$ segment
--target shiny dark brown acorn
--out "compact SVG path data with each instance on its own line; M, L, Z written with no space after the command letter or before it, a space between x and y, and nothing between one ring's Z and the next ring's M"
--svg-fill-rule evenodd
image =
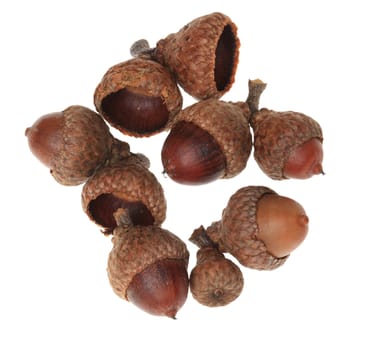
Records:
M175 80L170 72L163 66L157 62L146 57L142 56L115 65L108 69L95 91L94 96L94 103L98 112L113 126L126 135L138 137L145 137L153 135L162 131L168 128L174 117L182 107L182 96Z
M162 224L166 217L166 201L163 188L153 173L148 169L149 165L149 161L145 156L131 153L128 149L126 158L124 152L118 157L96 171L88 180L84 185L82 189L82 206L84 211L90 219L102 228L105 234L111 234L116 225L116 221L113 215L116 210L120 208L124 208L128 211L131 221L134 225L158 225Z
M86 107L77 105L73 105L60 112L54 112L43 116L36 120L34 124L25 130L31 152L48 168L56 181L63 185L79 185L86 181L94 172L99 167L110 157L111 148L114 141L108 127L100 115Z
M197 253L197 262L190 274L190 290L194 298L203 305L210 307L224 306L231 303L239 297L243 289L244 281L242 273L239 267L233 262L225 257L219 250L216 244L209 239L203 226L193 232L189 240L199 247Z
M156 48L150 50L147 41L140 41L147 44L143 48L136 43L131 51L134 56L145 51L157 61L172 71L178 82L187 93L197 99L218 98L227 92L233 85L238 63L240 43L237 33L237 27L229 17L219 12L216 12L196 18L182 28L176 33L171 34L157 42Z
M212 98L212 99L203 100L185 108L176 116L176 120L163 144L161 155L164 172L173 180L181 184L196 185L206 184L221 178L231 178L239 174L245 168L252 149L252 136L249 124L250 113L249 104L245 102L227 102ZM251 83L249 91L248 100L256 100L257 87Z
M123 209L118 209L114 214L117 224L112 237L113 247L108 259L108 275L110 283L115 293L120 297L132 303L149 314L174 318L186 301L189 287L188 268L189 253L184 242L174 234L158 226L134 226L130 221L128 213Z
M309 220L304 208L293 199L279 195L268 187L260 186L247 186L241 188L232 195L222 213L222 219L215 222L206 229L206 233L210 240L216 243L221 251L231 253L243 265L250 268L261 270L272 270L282 265L293 251L303 242L307 235Z
M317 121L302 113L291 111L279 112L265 108L257 109L257 103L251 105L253 113L250 121L254 135L254 158L264 173L273 179L280 180L292 178L297 179L307 179L319 174L324 174L322 167L323 155L323 149L322 145L323 139L322 130ZM257 80L249 83L262 86L262 92L265 88L266 84Z

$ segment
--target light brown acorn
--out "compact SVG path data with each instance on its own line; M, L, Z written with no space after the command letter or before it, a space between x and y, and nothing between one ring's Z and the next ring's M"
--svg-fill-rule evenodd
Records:
M264 108L258 109L258 101L256 101L250 106L253 113L250 121L254 135L254 157L257 163L264 173L274 180L280 180L292 178L297 179L307 179L319 174L324 174L322 167L323 155L323 147L322 149L323 136L321 127L317 121L310 117L302 113L291 111L280 112ZM259 80L249 82L257 86L261 84L263 91L267 85Z
M98 169L88 180L83 186L81 195L83 209L90 219L102 228L104 234L111 234L116 225L116 221L113 214L117 209L122 208L128 210L131 220L134 225L161 225L166 217L166 201L163 188L155 176L149 169L149 161L144 155L131 153L128 148L126 157L122 154L108 164Z
M197 252L197 262L190 274L190 290L194 298L203 305L210 307L224 306L231 303L239 297L243 289L244 281L242 273L239 267L233 262L222 254L215 243L209 240L203 227L193 231L190 241L197 245L199 249Z
M86 181L94 172L99 167L111 156L111 150L114 139L110 133L108 127L100 115L86 107L77 105L73 105L60 112L55 112L44 115L36 120L32 126L26 129L25 134L27 136L29 145L31 151L45 166L49 168L52 175L57 182L63 185L79 185Z
M175 79L165 67L149 58L142 56L115 65L109 68L96 88L94 95L94 103L97 110L111 125L126 135L137 137L147 137L167 129L176 115L182 107L183 100Z
M173 319L184 304L187 298L189 286L189 281L187 269L189 257L189 253L185 244L181 239L169 231L158 226L153 225L145 226L137 226L132 224L126 209L119 208L114 215L117 225L114 231L112 240L113 246L108 259L108 275L110 283L115 293L120 297L132 303L147 313L158 316L166 316Z
M252 136L249 121L252 114L248 106L258 99L257 95L259 92L255 84L250 84L247 102L227 102L212 98L200 101L183 109L178 115L162 147L161 155L164 172L173 180L181 184L196 185L206 184L221 178L231 178L236 176L245 168L252 150Z
M185 91L196 99L219 98L229 90L233 84L238 64L240 43L237 33L237 27L229 17L219 12L216 12L196 18L176 32L171 34L157 42L156 48L150 49L147 41L143 40L136 42L132 47L131 52L134 57L145 52L173 72L178 82Z
M272 270L284 264L291 252L297 248L304 240L308 232L309 219L303 207L293 199L279 195L270 188L262 186L247 186L239 189L231 196L222 214L221 220L214 222L206 229L206 233L210 240L216 243L221 251L231 253L243 266L260 270Z

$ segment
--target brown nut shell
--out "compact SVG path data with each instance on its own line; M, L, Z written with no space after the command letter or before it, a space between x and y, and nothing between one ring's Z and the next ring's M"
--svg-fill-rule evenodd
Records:
M95 91L94 96L94 103L97 110L111 125L119 130L126 135L138 137L146 137L160 132L168 128L173 120L176 114L181 110L183 101L182 96L174 78L170 72L163 66L157 62L145 57L138 57L115 65L108 69ZM113 95L115 99L111 99Z
M256 214L258 202L263 195L276 192L264 186L246 186L235 192L230 198L227 205L223 211L221 220L212 224L207 230L207 234L212 240L218 244L221 251L229 252L244 266L255 269L262 270L272 270L284 264L288 256L278 258L269 253L263 241L257 237L259 237L260 228L257 223Z
M252 137L248 121L250 113L245 104L233 103L227 102L212 98L207 100L200 101L182 110L176 117L176 122L184 120L193 123L211 135L220 147L226 159L226 165L224 174L219 177L224 178L231 178L237 175L245 168L252 149Z
M282 180L288 178L283 175L284 166L293 151L304 143L313 138L318 138L322 143L323 139L322 130L319 124L312 118L304 114L291 111L279 112L262 108L251 117L251 124L254 135L254 158L264 173L274 180Z
M153 173L148 170L144 165L144 159L139 159L138 155L133 155L128 158L100 168L84 185L82 191L82 205L83 209L90 219L105 229L105 233L109 233L116 227L113 215L116 210L121 207L127 207L131 213L131 219L134 224L147 225L159 225L166 219L166 201L163 188ZM102 221L98 216L105 218Z
M135 276L156 262L167 259L176 259L184 261L186 269L188 265L189 253L185 244L181 239L169 231L156 226L120 226L115 229L113 237L113 248L109 255L107 268L109 280L114 291L121 298L127 300L127 290L129 285Z
M110 155L113 138L109 131L108 127L100 115L86 107L78 105L73 105L60 112L52 113L41 117L31 127L26 129L26 135L29 140L29 145L31 150L44 164L50 168L50 172L57 182L63 185L78 185L83 183L92 175L94 171L106 161Z
M237 27L228 16L218 12L216 12L195 19L186 25L177 33L171 34L157 43L155 55L156 59L171 70L175 75L179 83L188 94L198 99L206 99L212 97L219 98L229 90L234 82L234 79L238 63L240 42L237 35Z

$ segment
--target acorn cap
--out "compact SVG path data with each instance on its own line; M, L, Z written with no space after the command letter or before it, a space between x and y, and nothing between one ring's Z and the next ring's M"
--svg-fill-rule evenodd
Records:
M197 252L197 263L190 273L190 289L193 296L199 303L209 307L224 306L235 300L242 292L244 281L242 273L239 267L230 260L225 258L223 254L215 247L208 246L200 248Z
M189 253L185 244L181 239L169 231L160 227L152 225L153 226L119 226L115 229L112 241L114 245L109 255L107 271L110 283L115 293L120 297L127 300L127 289L134 276L156 262L166 259L178 259L183 260L187 269L189 257Z
M237 35L237 28L230 18L220 12L216 12L195 19L186 25L179 31L168 36L157 43L155 55L156 59L171 70L175 75L179 83L186 92L197 99L206 99L212 97L219 98L230 89L234 81L238 63L240 42Z
M94 103L97 110L111 125L126 135L138 137L150 136L168 128L173 120L174 116L181 110L183 101L182 96L174 78L170 72L163 66L157 62L145 57L137 57L115 65L109 68L98 85L94 93ZM168 112L168 118L155 129L148 127L146 119L141 123L145 125L143 130L137 130L125 125L125 121L114 120L103 108L104 99L110 95L124 89L135 94L142 96L160 98L160 105L166 107ZM152 112L149 112L147 103L144 107L144 113L149 113L146 118L152 118Z
M53 163L50 171L54 179L63 185L78 185L84 183L93 173L109 156L113 139L105 122L97 113L85 107L77 105L74 105L67 108L62 112L64 116L63 120L62 139L59 150L53 158Z
M291 111L279 112L263 108L252 115L251 124L254 135L254 157L260 168L271 178L275 180L287 179L283 174L283 168L290 155L294 150L307 141L313 138L318 138L322 143L323 139L322 130L319 124L315 120L308 116L301 113Z
M260 229L257 224L256 217L256 210L258 202L263 195L270 193L275 194L273 190L263 186L246 186L235 192L230 198L227 205L222 214L222 219L218 222L212 224L206 231L209 237L218 244L221 251L229 252L243 265L250 268L261 270L272 270L282 265L289 256L278 258L269 253L263 241L258 238Z
M217 142L226 158L226 167L224 175L220 178L230 178L235 176L241 172L245 167L252 150L252 137L248 121L250 114L248 108L245 104L225 102L217 99L211 98L211 99L200 101L182 110L176 117L176 122L183 120L189 122L191 122L209 133Z
M140 211L142 216L146 218L147 224L151 223L155 225L159 225L166 219L166 201L163 188L153 173L148 170L144 165L145 157L132 154L130 157L112 163L100 168L84 185L82 191L82 207L91 220L106 229L105 233L109 234L116 225L109 227L103 225L93 214L92 207L96 200L108 196L112 196L117 199L116 203L123 204L121 202L140 203L140 209L137 205L137 211ZM114 222L113 214L116 209L112 201L105 203L108 208L104 209ZM131 218L136 225L136 219L132 218Z

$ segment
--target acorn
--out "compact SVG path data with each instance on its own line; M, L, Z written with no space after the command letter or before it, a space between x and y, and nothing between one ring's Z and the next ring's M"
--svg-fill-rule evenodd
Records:
M308 179L315 175L324 174L322 166L323 156L323 136L321 127L317 121L310 117L300 112L288 111L279 112L265 108L258 109L256 103L251 106L252 114L250 122L254 135L254 158L261 169L266 175L275 180L292 179ZM266 85L261 82L263 91ZM254 84L260 84L257 79Z
M143 38L141 42L146 44L142 50L136 42L132 48L131 53L135 56L141 53L147 53L157 61L171 70L182 88L190 95L196 99L219 98L227 92L233 85L238 64L240 43L237 33L237 27L229 17L219 12L217 12L196 18L176 32L158 41L155 49L150 49L148 44Z
M166 316L175 319L177 313L184 304L187 298L189 286L188 269L189 253L185 244L181 239L169 231L158 226L153 225L145 226L137 226L132 223L126 210L121 208L114 213L117 224L112 237L113 247L109 255L107 271L109 280L114 292L121 298L132 303L147 313L158 316Z
M249 121L251 114L248 102L228 102L212 98L206 100L199 101L183 109L178 115L162 147L161 155L164 172L173 180L179 183L189 185L202 185L223 178L225 179L235 177L245 168L252 149L252 136ZM257 92L256 85L251 84L248 95L249 99L253 99Z
M84 183L94 172L99 167L110 157L111 148L114 141L107 125L99 114L83 106L73 105L60 112L55 112L44 115L37 119L32 126L26 129L25 134L27 137L30 150L45 166L49 168L52 175L57 182L63 185L78 185Z
M155 176L149 169L149 159L143 155L129 153L127 157L122 156L104 166L99 168L88 180L83 186L81 195L83 209L92 222L101 227L104 234L110 235L116 226L116 221L114 217L114 213L117 209L122 208L127 209L131 220L134 225L161 225L164 221L166 217L166 201L163 188Z
M224 254L220 252L216 244L209 239L204 228L200 227L199 229L195 230L189 240L195 244L200 248L197 252L197 262L190 274L190 290L194 298L201 304L210 307L224 306L231 303L239 297L243 289L244 281L242 273L239 267L229 259L225 258Z
M97 110L107 121L110 125L127 135L137 137L148 137L168 129L175 115L181 110L183 101L182 96L175 80L170 72L159 63L144 56L122 62L109 68L96 88L94 95L94 103Z
M293 251L303 242L307 235L309 220L304 208L293 199L279 195L270 188L262 186L247 186L239 189L231 196L222 214L222 219L213 223L206 229L206 233L210 240L216 243L221 251L230 253L244 266L254 269L263 270L272 270L283 265Z

